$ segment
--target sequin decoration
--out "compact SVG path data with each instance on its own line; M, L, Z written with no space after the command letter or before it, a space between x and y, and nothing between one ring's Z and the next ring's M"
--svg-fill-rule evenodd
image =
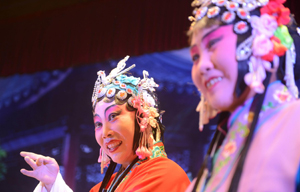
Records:
M127 88L126 91L128 94L133 94L133 90L129 88Z
M256 1L252 1L254 2L243 3L242 6L243 4L243 9L248 10L246 11L251 11L255 9L256 7L257 9L257 5Z
M117 96L118 99L123 100L127 98L127 93L124 91L122 90L118 92L116 96Z
M234 31L238 34L243 34L248 31L249 27L245 21L241 21L237 22L234 26Z
M113 97L115 95L116 89L115 88L111 88L107 90L109 91L106 92L106 96L109 98Z
M134 97L132 95L127 101L128 104L133 107L133 102L132 101Z
M119 85L121 87L119 88L126 89L127 85L126 87L126 84L122 83Z
M117 80L113 80L113 84L118 85L120 84L120 81Z
M239 8L239 4L235 2L233 2L227 1L226 6L226 8L230 11L235 11Z
M220 7L226 5L224 4L228 1L226 0L218 0L215 4Z
M203 18L206 14L208 10L208 8L207 7L203 7L203 8L198 9L196 12L195 16L197 20L199 20Z
M220 8L216 6L215 7L209 8L207 13L207 17L209 18L213 18L219 14L220 12Z
M250 20L250 13L247 11L243 9L240 8L237 10L237 14L241 19Z
M248 59L252 53L252 49L251 48L254 37L252 34L250 37L249 37L238 46L236 51L236 55L237 61L242 61Z
M97 97L100 98L105 95L105 94L107 90L106 88L102 88L98 90L98 94Z
M225 12L224 12L222 16L222 20L223 22L228 24L229 23L233 22L234 21L236 16L234 12L227 11Z

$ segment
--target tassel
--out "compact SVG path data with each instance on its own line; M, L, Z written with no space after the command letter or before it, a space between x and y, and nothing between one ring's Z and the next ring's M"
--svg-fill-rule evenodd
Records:
M199 130L202 131L203 129L203 122L205 110L204 108L205 104L204 105L205 99L203 94L201 94L201 99L196 109L197 112L199 112Z
M213 118L217 115L219 111L215 109L207 103L207 102L203 94L201 94L201 100L198 105L196 109L197 112L199 112L199 130L202 131L205 124L209 123L209 120Z
M144 132L141 132L141 136L139 144L140 144L136 151L136 154L141 160L151 156L152 154L152 150L149 150L148 147L151 149L153 148L153 138L151 138L151 133L149 129L151 128L147 128Z
M154 140L159 141L160 141L161 137L161 132L159 126L158 126L156 130L156 139Z
M100 152L98 160L99 163L101 163L100 166L101 170L101 174L103 174L103 171L106 166L107 168L110 162L110 160L106 153L101 149L103 148L100 148Z
M295 83L294 72L294 66L296 62L296 57L295 46L293 43L291 47L286 53L286 62L285 75L284 79L286 82L286 84L291 93L296 97L294 98L298 98L299 94L298 88L297 87Z

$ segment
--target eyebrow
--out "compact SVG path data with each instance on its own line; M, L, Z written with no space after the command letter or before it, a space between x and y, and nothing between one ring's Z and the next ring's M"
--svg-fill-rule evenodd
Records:
M217 28L213 29L207 33L201 38L201 43L206 37L207 39L207 35L208 36L219 29L220 27L219 25ZM190 47L190 51L196 46L198 45L195 44Z
M206 38L211 34L221 28L220 27L220 26L210 31L203 36L201 40L202 41Z
M104 115L106 115L107 110L109 110L111 108L118 105L114 104L113 104L109 106L104 110ZM94 117L99 117L100 119L100 115L96 113L95 112Z
M94 117L99 117L100 119L100 116L96 113L95 112Z
M105 109L104 114L105 116L107 111L108 110L113 107L118 105L115 104L113 104L109 106Z

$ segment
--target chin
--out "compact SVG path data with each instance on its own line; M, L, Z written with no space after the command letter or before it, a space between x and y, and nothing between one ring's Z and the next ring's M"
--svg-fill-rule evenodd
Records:
M215 109L222 111L229 111L231 109L232 103L232 99L224 99L224 97L222 98L220 98L211 102L210 102L212 107Z

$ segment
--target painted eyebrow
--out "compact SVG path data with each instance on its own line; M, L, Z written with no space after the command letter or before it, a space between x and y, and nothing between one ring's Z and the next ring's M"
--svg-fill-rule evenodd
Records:
M96 113L95 112L94 117L99 117L100 119L100 116Z
M107 111L108 110L113 107L118 105L115 104L113 104L109 106L105 109L104 114L105 116ZM95 112L94 117L99 117L100 119L100 115L96 113Z
M105 109L104 113L105 117L106 115L107 110L108 110L113 107L116 106L117 106L117 104L113 104L109 106Z
M204 35L201 40L202 41L206 38L211 34L221 28L219 27L221 26L218 27L214 29L213 29Z
M213 29L207 33L202 37L201 42L206 38L208 37L206 36L208 36L219 29L220 27L219 25L217 28ZM190 47L190 51L196 46L198 45L195 44Z

